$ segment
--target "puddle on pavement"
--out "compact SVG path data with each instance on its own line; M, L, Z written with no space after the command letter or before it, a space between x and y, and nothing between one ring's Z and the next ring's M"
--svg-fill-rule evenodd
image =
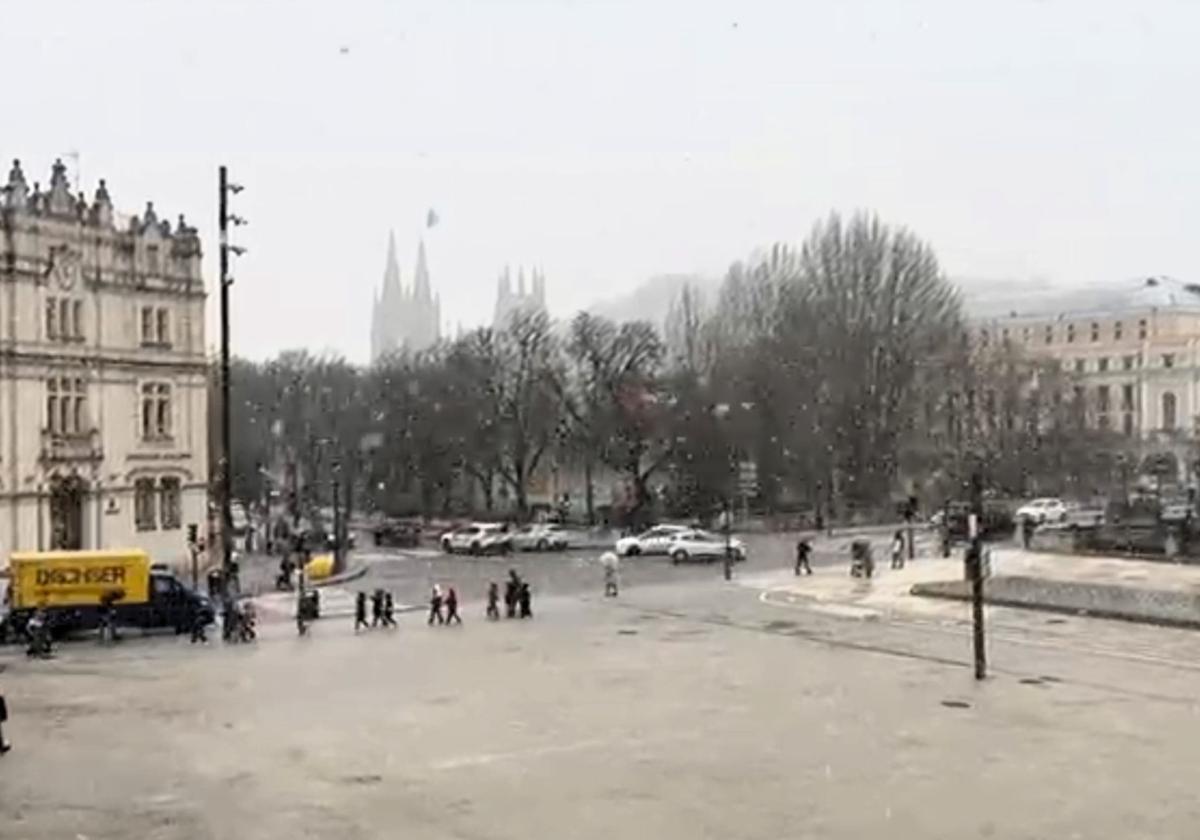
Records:
M971 707L971 704L965 701L949 699L941 701L941 705L948 708L963 709L967 709Z
M775 620L764 623L763 627L765 631L778 632L795 629L798 626L796 622L788 620Z
M619 635L625 635L630 636L637 635L639 631L634 629L621 629L617 631Z

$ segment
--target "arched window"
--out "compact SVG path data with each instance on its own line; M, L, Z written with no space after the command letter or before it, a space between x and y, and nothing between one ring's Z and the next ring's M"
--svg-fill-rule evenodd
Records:
M1176 396L1171 392L1165 392L1162 397L1162 421L1161 425L1164 430L1172 430L1176 428L1177 408L1177 403Z

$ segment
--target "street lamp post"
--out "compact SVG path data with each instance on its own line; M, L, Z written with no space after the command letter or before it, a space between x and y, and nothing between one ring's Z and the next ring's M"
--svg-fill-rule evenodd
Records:
M221 344L220 355L221 411L221 468L222 562L223 578L227 584L233 568L232 551L232 476L230 373L230 332L229 289L233 281L229 273L230 254L241 255L246 249L230 244L228 232L230 224L241 225L246 220L228 212L228 196L242 191L241 185L228 182L227 166L221 165L218 172L219 188L218 221L219 225L220 311Z

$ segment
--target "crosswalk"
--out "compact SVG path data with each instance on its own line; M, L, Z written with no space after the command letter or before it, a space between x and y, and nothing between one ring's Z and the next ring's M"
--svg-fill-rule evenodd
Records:
M255 599L256 607L264 620L286 620L296 617L297 594L293 592L274 592L260 595ZM356 593L348 588L333 586L319 588L321 617L349 617L354 616Z

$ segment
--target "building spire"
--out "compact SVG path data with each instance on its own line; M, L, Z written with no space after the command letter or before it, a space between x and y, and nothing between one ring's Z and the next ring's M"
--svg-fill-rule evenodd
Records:
M424 245L421 239L419 243L417 261L414 278L414 297L419 300L427 301L431 299L432 295Z
M387 258L384 277L382 295L383 300L398 300L402 294L400 275L396 251L394 232L389 231Z

